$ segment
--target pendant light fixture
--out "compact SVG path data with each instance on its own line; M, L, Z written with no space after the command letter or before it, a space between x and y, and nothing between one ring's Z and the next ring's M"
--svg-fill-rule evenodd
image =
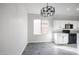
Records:
M49 7L47 2L47 6L42 8L41 11L41 15L45 17L52 16L53 16L55 12L55 8L51 6L50 5Z

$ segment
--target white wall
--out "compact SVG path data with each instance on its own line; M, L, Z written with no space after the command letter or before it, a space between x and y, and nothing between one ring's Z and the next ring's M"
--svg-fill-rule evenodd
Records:
M40 16L42 15L36 14L28 14L28 39L29 43L42 42L52 42L53 38L52 40L52 34L51 30L52 26L52 20L50 19L49 21L49 18L44 18ZM34 35L33 32L33 20L35 19L48 20L49 22L49 32L45 34L38 35Z
M14 54L14 55L17 54L21 54L22 53L24 49L27 44L27 13L24 5L22 4L0 4L0 52L1 56L3 54L11 54L9 55Z

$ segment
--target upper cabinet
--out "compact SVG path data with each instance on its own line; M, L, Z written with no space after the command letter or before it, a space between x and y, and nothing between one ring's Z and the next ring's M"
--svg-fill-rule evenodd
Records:
M65 28L65 21L54 21L54 29L61 29Z
M73 28L70 28L70 25L68 26L69 28L67 29L75 29L79 29L79 21L75 21L65 20L54 20L54 24L53 22L54 27L52 28L57 29L66 29L68 28L65 28L66 24L71 24Z

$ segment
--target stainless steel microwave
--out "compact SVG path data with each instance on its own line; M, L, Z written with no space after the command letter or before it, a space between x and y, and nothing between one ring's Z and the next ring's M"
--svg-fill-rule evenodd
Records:
M73 24L65 24L65 29L73 29Z

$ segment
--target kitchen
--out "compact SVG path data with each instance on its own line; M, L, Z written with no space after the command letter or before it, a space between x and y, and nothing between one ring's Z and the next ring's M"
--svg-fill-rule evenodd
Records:
M60 21L55 20L54 23L54 28L53 32L54 32L56 37L57 33L61 33L61 34L65 36L61 36L62 37L64 37L62 39L65 37L66 45L67 43L70 44L76 44L77 42L77 38L79 30L78 31L79 27L79 24L78 23L79 21L74 21L64 20L58 20ZM60 34L58 36L60 37ZM62 41L61 45L63 43ZM56 41L55 40L55 42L56 42Z

